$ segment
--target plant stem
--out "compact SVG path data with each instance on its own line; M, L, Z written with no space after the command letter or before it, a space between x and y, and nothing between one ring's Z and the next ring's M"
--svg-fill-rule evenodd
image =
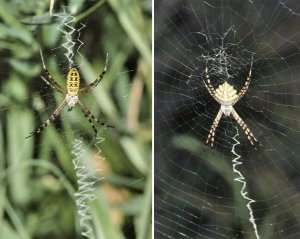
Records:
M84 12L80 14L75 18L74 23L76 23L80 21L84 18L86 17L95 11L101 6L103 5L101 4L105 4L103 3L107 1L105 0L101 0L103 1L100 1L90 8L88 9Z

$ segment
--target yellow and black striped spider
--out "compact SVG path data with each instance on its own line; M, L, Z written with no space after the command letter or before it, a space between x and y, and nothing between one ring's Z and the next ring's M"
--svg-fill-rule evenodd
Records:
M213 122L207 138L206 144L210 144L211 147L213 147L216 129L223 114L226 116L233 116L233 117L244 131L246 135L252 146L256 149L255 143L261 145L254 136L246 124L241 118L238 114L233 107L244 95L247 91L250 84L252 71L252 66L253 62L252 61L249 73L244 85L239 93L235 90L233 86L226 81L222 84L216 89L212 86L208 72L208 67L205 68L205 76L206 80L204 80L205 87L206 87L209 93L221 106L218 112L216 117Z
M108 59L108 55L107 55L104 69L97 80L82 88L80 88L80 76L78 71L75 67L70 69L67 75L67 88L65 88L60 85L52 78L45 65L42 53L42 51L40 51L44 71L47 77L47 81L42 75L41 77L43 81L53 89L59 92L59 93L66 94L66 96L62 102L55 110L51 116L38 128L34 131L29 134L26 138L28 138L34 135L38 134L50 124L59 114L66 104L68 107L68 111L71 111L76 104L83 113L88 120L92 127L95 133L95 138L97 134L97 130L94 125L93 121L98 123L102 125L102 126L114 128L115 127L111 125L107 125L95 118L92 114L80 101L78 97L81 94L87 93L95 88L103 78L106 72L107 68Z

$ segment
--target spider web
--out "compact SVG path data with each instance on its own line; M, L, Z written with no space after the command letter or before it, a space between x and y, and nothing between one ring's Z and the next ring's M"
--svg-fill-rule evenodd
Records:
M78 223L80 227L80 234L84 237L90 239L96 238L96 230L93 224L93 215L91 207L91 203L97 198L95 192L95 186L97 182L103 179L101 176L101 161L106 159L100 156L101 151L100 144L106 139L101 136L106 128L101 128L100 132L98 132L98 137L89 141L89 145L85 145L83 138L86 134L86 133L78 131L74 134L74 139L71 152L73 157L72 162L75 174L76 174L77 190L74 195L77 211ZM75 54L77 54L81 62L78 67L83 67L83 57L79 50L84 44L80 38L82 30L87 26L81 22L78 28L71 26L74 23L75 17L69 13L64 9L62 13L54 14L57 20L57 31L61 33L63 38L61 46L51 50L55 51L59 49L64 52L65 60L61 63L67 65L67 71L78 64L75 63ZM88 147L93 147L97 150L95 166L91 162L87 162L88 157L87 153ZM42 64L45 66L43 56L41 55Z
M76 177L77 187L74 196L74 205L76 205L77 215L76 221L78 229L82 237L91 239L96 238L99 233L96 229L95 222L97 217L93 211L91 206L97 197L96 188L98 187L97 183L105 178L103 175L102 169L105 159L102 154L102 148L106 139L107 131L111 132L115 129L108 130L106 127L94 122L94 124L98 132L96 138L92 137L89 131L93 130L86 117L76 118L74 114L84 116L77 106L70 112L66 112L66 105L59 115L51 125L55 127L63 138L67 139L70 132L73 137L70 152L73 167ZM80 23L75 27L74 25L75 17L65 9L61 12L53 15L57 21L56 30L61 36L61 42L59 46L51 49L50 54L42 53L40 62L48 69L52 60L45 60L52 55L57 59L58 65L63 73L67 74L71 67L76 67L79 69L81 77L81 87L87 84L82 82L84 77L81 71L86 67L87 61L81 53L84 43L81 39L82 33L87 24ZM45 116L43 122L50 116L65 95L58 94L47 85L45 84L41 90L36 92L37 95L41 95L45 102L44 104L42 99L34 97L33 106L38 112L42 107L45 112ZM98 92L103 93L109 89L109 91L121 93L118 97L117 101L128 101L130 90L133 84L126 80L126 75L137 70L131 70L118 73L109 80L117 84L107 84L103 86L103 81L97 87ZM93 115L97 116L93 107L95 99L87 95L81 95L80 99ZM72 128L65 123L70 122L74 124L79 124L80 120L84 120L85 125L87 125L87 132L80 127ZM103 52L104 58L103 63L110 67L111 64L108 52ZM106 66L104 65L98 69L98 73L93 80L94 81ZM132 227L132 222L129 221L124 225L124 229ZM64 87L66 87L66 81L58 82ZM108 74L106 74L103 79L107 81ZM116 83L117 79L124 82ZM100 123L105 120L99 118ZM41 75L46 75L42 70ZM101 98L108 104L105 98ZM41 81L35 84L41 84ZM100 87L105 90L99 90ZM98 57L103 59L103 56ZM42 131L47 130L48 127Z
M68 12L67 8L64 8L62 12L57 13L53 15L56 20L56 30L60 36L61 40L58 47L52 48L50 52L46 53L41 49L42 53L40 60L40 64L45 66L51 74L51 64L54 69L60 66L60 69L55 69L63 72L63 75L59 75L63 80L57 82L66 88L66 76L70 68L74 67L78 68L81 79L80 84L82 88L88 84L84 78L83 70L87 67L89 67L84 64L88 64L88 59L83 57L81 53L82 48L84 48L84 43L81 39L82 33L87 26L86 24L80 23L75 27L74 25L75 17ZM42 107L48 117L52 113L65 96L52 89L42 81L34 83L37 85L42 85L42 88L37 90L37 94L41 95L43 99L34 97L33 102L33 108L38 111L40 111ZM130 88L133 84L127 80L125 80L119 84L115 81L122 81L123 75L125 76L131 72L136 72L132 69L124 72L119 72L109 79L111 83L107 82L107 72L102 81L97 86L98 94L105 93L99 89L101 88L106 90L104 91L110 90L114 93L121 93L118 100L125 100L129 98L129 92ZM61 128L62 125L54 123L61 118L64 120L70 120L70 116L74 111L78 111L78 115L83 113L75 106L71 113L66 113L66 105L56 120L52 122L62 135L66 134ZM103 65L98 68L92 81L94 81L99 75L107 63L107 68L111 67L113 58L111 60L107 51L102 54L97 56L102 59ZM94 105L94 99L87 94L81 96L80 99L89 110L96 116L93 110L93 108L88 105ZM78 145L81 140L80 138L87 136L89 134L77 128L72 130L75 134L75 138L74 145ZM106 128L94 122L97 129L100 141L104 140L100 135L105 134ZM96 144L100 143L98 139L89 139ZM53 60L55 57L58 64L54 66ZM72 122L78 123L74 117L71 117ZM41 76L45 76L43 69L41 72ZM57 80L57 76L54 75L54 79ZM90 125L88 126L92 129Z
M155 143L156 170L155 183L155 233L158 238L299 238L299 150L300 129L299 122L299 32L298 27L300 6L298 1L234 1L230 0L214 1L179 0L175 1L165 0L155 4L155 103ZM212 85L216 88L226 80L239 91L246 81L253 60L252 79L249 89L244 96L234 107L254 135L263 146L257 151L253 148L243 131L232 117L222 117L216 131L214 148L210 149L205 144L211 126L220 106L209 94L204 85L204 70L207 65Z
M29 11L23 11L19 4L16 8L12 6L9 12L1 11L8 18L1 26L1 50L2 56L0 106L1 124L3 133L0 139L0 153L4 158L1 162L0 178L4 178L11 171L15 171L14 184L2 179L3 186L11 189L12 196L1 193L1 198L12 204L17 214L12 219L3 211L4 224L2 228L11 229L12 235L18 235L19 231L14 223L15 219L22 227L22 235L42 236L68 238L66 237L103 238L143 238L150 235L151 179L150 175L151 155L151 70L149 60L150 53L151 5L145 2L134 4L134 11L120 11L119 6L113 2L67 1L70 7L60 8L62 2L55 5L56 14L49 18L48 3L35 5L33 10L24 3ZM96 118L107 124L114 125L116 129L107 129L99 124L95 123L98 132L97 139L94 139L94 132L88 120L77 106L69 113L66 106L54 121L39 134L25 140L28 135L46 121L66 96L52 89L40 77L46 75L43 71L43 63L39 53L40 48L43 53L44 63L54 80L62 86L66 87L66 76L71 66L76 66L82 79L79 86L83 87L97 79L105 66L106 56L108 52L107 73L98 86L90 92L79 97L82 102ZM38 220L35 225L24 223L34 214ZM131 16L139 16L139 23L133 21ZM20 207L18 199L28 201ZM0 230L2 235L7 235L5 230ZM17 30L10 26L18 24ZM43 179L50 179L45 185ZM7 7L14 4L6 3ZM67 12L74 12L73 16ZM46 186L50 184L51 189ZM84 25L78 22L83 21Z

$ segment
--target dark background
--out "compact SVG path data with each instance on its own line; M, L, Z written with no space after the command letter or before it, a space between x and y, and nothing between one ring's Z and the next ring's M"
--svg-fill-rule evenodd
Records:
M239 134L237 138L240 143L236 148L243 164L237 167L243 174L247 183L248 196L256 201L252 206L260 238L299 238L300 229L299 225L299 151L300 129L299 93L300 87L299 29L298 29L300 6L298 1L227 1L203 1L199 0L179 1L164 0L155 2L155 154L155 237L163 238L255 238L254 230L249 220L249 212L246 207L247 201L240 196L242 184L234 181L237 176L232 169L232 161L235 157L231 152L237 130ZM238 90L243 86L249 72L253 56L252 81L246 94L234 107L256 137L263 146L257 152L251 145L234 119L222 117L216 133L214 149L208 148L205 143L210 128L220 106L209 94L203 84L203 71L208 64L212 84L216 87L226 80Z

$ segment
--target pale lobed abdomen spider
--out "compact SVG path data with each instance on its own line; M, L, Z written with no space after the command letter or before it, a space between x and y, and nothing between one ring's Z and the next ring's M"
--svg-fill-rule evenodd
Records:
M246 124L241 118L235 110L233 106L244 96L248 89L251 79L253 61L251 64L249 73L244 85L238 94L236 89L226 81L223 84L219 85L216 90L211 83L210 78L208 72L208 68L206 65L205 72L205 78L204 82L205 86L209 93L221 106L214 120L208 135L206 142L212 148L214 144L215 135L218 125L223 114L227 117L228 116L232 116L237 122L243 130L251 144L257 150L255 143L261 145L254 136Z
M78 70L74 67L70 69L67 75L67 88L63 87L60 85L52 78L45 65L42 53L42 51L40 51L43 68L47 78L46 80L42 75L41 77L45 83L58 92L66 95L64 99L61 104L57 107L50 117L39 127L34 131L29 134L26 138L28 138L34 135L38 134L50 124L59 114L66 104L68 107L68 111L71 111L75 105L77 105L91 125L96 137L97 133L97 130L93 122L97 122L103 126L112 128L115 127L111 125L107 125L99 120L93 116L91 112L82 104L78 97L81 94L87 93L95 88L103 78L106 72L107 68L108 59L108 55L107 55L104 69L103 70L98 79L84 87L80 89L80 76Z

